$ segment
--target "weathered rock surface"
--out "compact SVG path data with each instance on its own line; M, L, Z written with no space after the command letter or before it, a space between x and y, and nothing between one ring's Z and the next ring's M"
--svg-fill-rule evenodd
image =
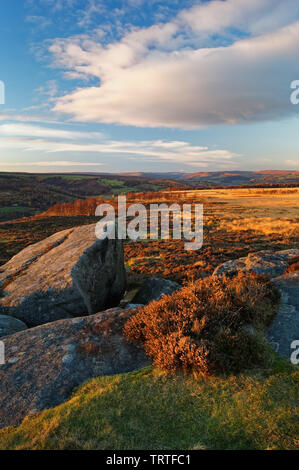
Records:
M13 334L20 331L27 329L27 327L25 323L17 319L10 316L4 315L0 315L0 337L1 337Z
M126 320L132 315L133 311L115 308L91 316L61 320L34 328L6 337L2 339L5 345L5 364L0 367L0 427L18 424L28 414L58 405L67 399L74 388L92 377L128 372L142 367L149 364L144 352L140 347L127 343L122 334L122 329Z
M231 260L222 264L215 269L213 275L218 276L224 274L231 277L241 271L245 273L249 272L253 272L257 274L263 274L272 278L280 276L284 274L288 268L292 260L298 257L299 253L299 249L290 249L288 250L276 251L267 250L251 253L246 257L240 258L236 260Z
M30 327L65 318L95 313L118 304L125 290L125 271L123 257L123 249L121 240L98 240L95 235L95 224L77 227L59 232L40 242L24 249L4 265L0 267L0 286L3 290L5 296L0 299L0 313L13 316L23 321Z
M143 304L143 305L147 304L153 300L158 300L164 295L171 295L181 287L178 283L168 280L160 278L148 278L143 284L132 300L132 304Z
M213 275L223 275L232 276L240 272L253 272L266 275L270 277L274 285L279 289L281 296L279 310L272 323L266 332L266 337L273 349L280 355L289 359L291 355L292 351L291 345L294 340L299 340L299 272L296 267L298 262L299 249L289 249L275 252L268 250L250 254L246 257L224 263L216 268Z
M291 343L295 340L299 340L299 271L283 275L272 280L275 285L280 291L281 297L279 309L277 314L269 328L267 329L266 336L270 344L278 354L287 358L290 358L292 352Z

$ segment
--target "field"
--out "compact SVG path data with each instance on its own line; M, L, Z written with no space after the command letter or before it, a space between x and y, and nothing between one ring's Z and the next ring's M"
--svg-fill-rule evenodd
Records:
M227 260L237 258L262 249L285 249L298 246L299 238L299 189L275 189L233 189L193 191L178 191L159 193L160 201L190 203L194 202L203 204L204 210L204 240L202 249L197 252L184 251L183 241L178 240L164 241L150 241L134 243L128 243L125 248L126 256L130 266L134 271L144 274L156 274L180 280L200 277L211 273L218 264Z

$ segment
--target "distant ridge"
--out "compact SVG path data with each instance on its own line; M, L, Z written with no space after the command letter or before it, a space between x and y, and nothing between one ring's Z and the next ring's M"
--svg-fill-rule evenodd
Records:
M265 183L269 184L282 183L299 183L299 171L293 170L271 170L245 171L234 170L232 171L204 171L191 173L177 172L146 172L120 173L119 175L131 176L155 179L170 179L178 181L210 183L213 185L231 185L248 184L252 185Z

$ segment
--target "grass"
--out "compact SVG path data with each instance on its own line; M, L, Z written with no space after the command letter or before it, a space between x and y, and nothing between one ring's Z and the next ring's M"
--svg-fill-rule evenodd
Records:
M151 367L145 368L138 372L94 379L79 388L67 402L55 408L26 418L20 426L7 428L0 431L0 449L152 449L278 449L295 449L298 441L298 424L296 420L296 405L298 401L298 392L299 372L281 359L273 364L273 371L269 374L258 372L250 376L246 375L208 378L188 376L180 374L170 375Z
M23 212L25 211L30 212L35 212L30 208L22 206L3 206L5 207L0 207L0 214L5 214Z
M121 187L125 185L125 181L117 179L110 179L102 178L98 180L101 184L105 185L112 188L117 187Z

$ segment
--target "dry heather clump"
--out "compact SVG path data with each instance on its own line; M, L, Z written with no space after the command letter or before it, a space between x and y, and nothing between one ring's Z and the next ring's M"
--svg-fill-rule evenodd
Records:
M155 365L169 371L181 369L187 372L201 372L205 374L238 372L264 363L266 356L266 347L257 334L250 334L248 325L252 325L258 330L263 328L268 323L275 313L279 296L267 279L253 274L247 275L241 273L232 279L213 277L198 280L186 286L171 296L165 296L158 301L154 301L138 310L137 314L128 320L124 328L124 334L129 341L135 341L142 344L146 352L153 360Z

